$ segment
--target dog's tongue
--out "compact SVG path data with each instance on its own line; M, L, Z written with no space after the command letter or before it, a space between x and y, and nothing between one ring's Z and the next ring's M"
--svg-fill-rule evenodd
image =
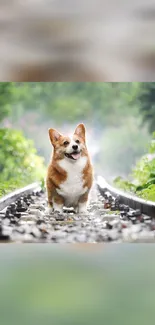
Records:
M72 158L76 160L79 159L80 155L80 153L76 153L78 154L71 154Z

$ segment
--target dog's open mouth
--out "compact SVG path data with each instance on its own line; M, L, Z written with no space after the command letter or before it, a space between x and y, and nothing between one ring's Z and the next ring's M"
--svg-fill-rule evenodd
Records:
M71 159L74 160L78 160L80 157L80 152L75 152L68 154L69 153L65 153L65 155L66 157Z

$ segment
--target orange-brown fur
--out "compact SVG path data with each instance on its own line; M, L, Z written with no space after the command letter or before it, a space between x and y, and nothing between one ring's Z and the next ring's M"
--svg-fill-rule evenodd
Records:
M52 159L49 165L48 169L46 182L48 198L48 203L51 208L52 206L52 200L58 204L64 204L64 200L63 196L59 195L56 190L60 188L60 184L63 184L67 180L68 174L64 169L59 166L58 162L64 158L64 153L67 147L64 145L64 141L70 141L70 137L63 136L53 129L50 129L49 132L50 139L54 148ZM85 128L83 124L80 124L76 129L73 138L74 141L79 140L83 147L81 153L81 157L87 156L87 162L85 167L84 167L82 175L83 179L83 187L87 187L87 191L79 197L79 203L87 202L90 189L91 189L93 181L93 176L92 167L89 156L85 141ZM56 141L54 134L58 134L59 136ZM81 132L76 132L81 129Z

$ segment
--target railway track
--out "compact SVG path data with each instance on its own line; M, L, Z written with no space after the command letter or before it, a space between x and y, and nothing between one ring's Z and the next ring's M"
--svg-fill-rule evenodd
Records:
M14 192L5 197L0 200L0 242L17 243L87 243L96 243L109 242L113 243L132 242L155 242L155 204L152 202L148 202L119 191L108 184L102 177L98 177L97 181L92 190L87 214L83 215L76 215L72 209L65 209L62 215L55 213L48 215L46 212L46 194L36 183Z

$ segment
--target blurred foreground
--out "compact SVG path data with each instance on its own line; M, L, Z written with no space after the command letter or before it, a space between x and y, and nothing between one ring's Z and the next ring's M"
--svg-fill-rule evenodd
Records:
M153 324L155 315L154 305L155 303L155 289L154 278L155 266L154 257L155 249L154 245L110 245L91 245L55 246L34 244L33 246L27 245L22 246L10 245L0 245L0 258L1 262L0 275L0 284L1 288L0 303L0 312L1 324L6 325L31 324L35 325L48 324L60 325L87 324L92 325L97 324L101 325L105 324L126 325L134 324L139 325Z
M155 3L151 0L141 0L135 1L119 0L116 4L115 0L91 0L87 1L77 0L57 0L53 1L33 0L29 1L15 0L0 0L0 27L1 25L0 38L1 45L0 52L0 80L5 81L112 81L151 81L154 79L155 67L155 50L154 46L155 30Z

